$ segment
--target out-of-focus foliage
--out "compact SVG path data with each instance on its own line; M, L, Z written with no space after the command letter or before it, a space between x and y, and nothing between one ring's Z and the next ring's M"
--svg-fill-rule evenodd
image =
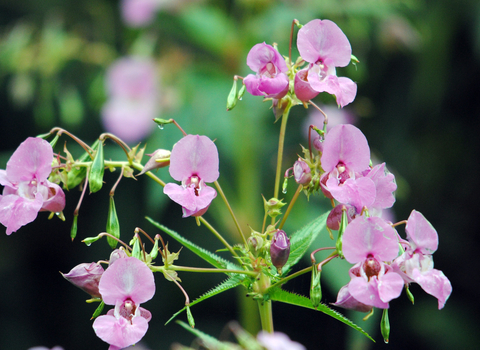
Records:
M279 51L287 57L292 19L305 23L315 18L332 19L345 32L360 63L343 69L342 74L358 82L358 98L346 109L359 117L358 126L364 131L377 158L386 161L399 180L397 218L408 218L408 208L416 208L429 217L439 232L441 245L434 260L452 280L453 294L444 310L437 312L434 298L419 296L414 307L405 300L390 303L390 349L403 348L405 339L425 349L469 348L478 343L478 297L471 287L473 265L466 259L478 255L479 241L474 209L478 207L479 141L480 108L475 103L480 86L480 6L477 1L429 0L228 0L170 0L157 10L153 22L144 27L130 28L122 22L120 2L111 0L18 1L4 0L0 5L0 33L1 169L21 140L60 125L91 142L102 132L101 109L106 100L105 71L115 60L124 56L145 56L153 58L160 78L161 119L175 118L188 133L205 134L215 140L220 154L220 181L242 224L260 225L263 213L261 194L272 196L278 128L268 104L248 94L228 114L224 108L234 74L249 74L245 61L249 49L258 42L277 43ZM8 303L0 328L0 349L24 349L37 344L60 345L69 350L100 347L88 321L92 313L79 294L56 273L61 265L63 273L82 260L88 261L107 252L70 243L69 232L76 203L67 203L65 224L49 220L42 233L27 227L15 237L0 238L0 278L7 285L0 294ZM144 220L145 213L177 231L186 227L178 207L170 205L159 187L142 181L123 181L114 197L123 235L130 235L138 225L155 235L155 229ZM319 314L274 306L275 326L311 350L325 347L357 349L380 348ZM144 341L153 349L165 349L176 340L185 339L186 333L176 325L162 326L182 304L182 296L168 284L156 282L166 299L148 307L157 310ZM248 305L216 307L236 297L234 292L214 303L198 306L196 321L205 332L216 336L227 322L236 317L253 334L258 315ZM104 230L108 211L108 191L117 175L105 175L106 186L81 207L77 234L81 239ZM298 107L292 111L288 127L285 164L294 163L300 144L306 145L304 121L310 111ZM337 261L328 265L322 275L325 302L334 302L338 289L346 283L348 263ZM329 204L317 197L298 203L285 228L290 233L319 214ZM146 141L148 154L159 148L169 149L182 135L168 124L163 131L156 129ZM209 213L224 232L235 231L222 205L212 205ZM209 275L201 285L182 276L191 295L200 295L221 281ZM351 313L354 321L379 339L379 318L365 322ZM294 282L287 288L308 296L309 280ZM322 94L314 100L320 104L335 104L332 97ZM113 157L111 144L105 144L105 158ZM32 288L38 292L37 300L28 300ZM294 42L291 57L299 56ZM328 246L328 235L318 238ZM288 187L287 201L295 190ZM159 174L168 179L168 172L160 170ZM51 325L66 325L60 330Z

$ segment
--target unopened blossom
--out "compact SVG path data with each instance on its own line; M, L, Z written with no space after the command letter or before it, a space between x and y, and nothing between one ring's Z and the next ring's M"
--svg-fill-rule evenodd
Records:
M278 230L274 235L271 242L270 249L270 253L272 264L279 270L285 265L288 260L290 252L290 241L284 230Z
M164 193L168 195L171 199L182 206L183 212L183 217L194 216L200 216L204 214L211 202L217 195L215 189L206 185L217 180L219 176L219 161L217 148L213 142L206 136L192 135L187 135L175 144L171 152L169 172L174 180L181 181L181 185L170 183L166 184L164 188Z
M311 170L308 164L304 161L300 159L294 163L293 170L295 180L298 184L307 185L310 183L312 177L311 174Z
M393 267L404 279L406 283L416 282L421 286L424 291L438 299L438 309L443 308L452 291L451 283L442 271L433 268L433 259L432 254L438 249L438 235L435 229L425 217L420 212L413 210L408 218L406 228L408 244L404 253L394 261Z
M307 350L304 346L297 342L293 341L285 334L280 332L276 332L270 333L264 331L260 331L257 336L257 340L265 349L270 350Z
M360 303L371 306L384 309L389 307L389 301L399 296L404 286L404 282L401 276L393 271L392 267L384 262L389 262L398 256L398 240L396 231L382 219L378 217L369 217L361 216L354 219L347 227L343 235L342 246L342 250L346 260L354 265L350 270L351 281L348 284L348 293Z
M155 125L152 121L160 113L158 79L155 64L152 59L140 57L123 57L114 62L109 68L106 74L106 87L108 98L101 111L103 125L107 131L112 133L118 136L128 143L138 142L149 134Z
M103 267L97 263L94 262L90 263L83 263L76 266L69 272L66 274L61 273L63 277L74 285L81 289L92 296L97 298L101 297L98 287L100 279L103 275L104 271Z
M357 86L351 79L344 77L337 77L336 72L336 67L343 67L349 64L352 52L350 44L347 38L340 28L333 21L316 19L308 23L301 28L298 33L297 46L302 59L309 63L307 68L298 72L295 78L295 93L300 100L305 101L314 97L315 93L326 92L335 96L338 105L342 107L352 102L356 96Z
M257 74L250 74L245 77L243 81L248 92L255 96L259 96L270 97L276 99L280 99L288 92L289 80L286 74L288 70L284 59L274 47L265 43L255 44L247 56L247 65Z
M321 158L321 166L325 172L320 179L320 184L323 192L329 198L335 198L339 203L355 206L359 213L363 207L372 205L375 201L376 191L375 184L373 180L362 175L362 172L368 169L370 161L370 152L367 140L361 131L353 125L343 124L334 127L328 132L323 143L323 152Z
M151 313L139 305L151 299L155 292L155 285L152 271L141 261L134 257L128 257L116 260L103 274L99 284L99 290L105 304L116 306L104 315L97 317L93 324L94 331L98 337L109 344L111 350L123 349L140 341L146 333L148 328L148 323L151 318Z
M52 170L53 153L52 146L46 141L40 138L34 138L30 137L23 142L12 155L8 162L5 170L0 170L0 185L4 186L3 193L0 197L0 221L6 228L7 236L18 230L22 226L35 220L39 211L61 212L65 206L65 196L63 190L57 185L47 180Z
M150 158L147 162L142 170L138 175L141 175L149 171L161 168L169 165L170 163L170 157L171 153L169 150L161 149L157 149L157 150L153 152L154 153L147 155L151 157Z

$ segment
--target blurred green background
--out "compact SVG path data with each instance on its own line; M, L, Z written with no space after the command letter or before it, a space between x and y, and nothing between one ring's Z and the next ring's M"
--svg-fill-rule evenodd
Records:
M11 154L25 138L47 132L54 126L62 126L91 144L103 130L99 112L107 99L104 80L107 67L118 58L129 55L151 56L156 62L160 79L161 119L175 118L188 133L204 134L215 140L220 152L220 182L243 225L260 229L263 209L260 193L272 197L278 130L268 103L247 94L234 110L226 113L225 106L234 73L244 76L251 73L245 63L247 53L256 42L277 43L280 52L287 56L290 27L294 17L304 24L315 18L334 20L345 33L360 64L337 70L338 75L351 77L359 85L356 100L344 109L358 118L356 123L366 135L375 158L384 162L397 177L398 188L394 214L398 220L406 219L413 208L423 213L437 229L440 239L439 250L434 254L435 267L442 270L452 283L454 290L444 309L437 311L437 301L415 285L411 289L415 296L414 307L403 295L390 303L391 341L386 346L380 336L377 316L364 323L359 314L346 313L375 337L375 344L320 313L274 303L274 326L310 349L404 349L406 345L424 349L474 349L479 342L479 310L476 263L480 238L478 224L480 112L477 96L480 92L480 2L473 0L314 0L275 0L162 1L151 24L133 29L122 21L119 2L111 0L20 0L0 0L0 166L3 170ZM105 230L108 207L108 192L118 176L107 173L103 190L86 198L80 210L78 238L72 243L69 237L72 215L81 193L76 189L67 193L66 221L49 220L44 212L35 221L10 236L0 235L0 273L1 289L0 349L25 349L37 345L61 345L66 350L107 348L93 333L90 318L96 306L85 304L86 294L64 281L58 271L66 272L79 263L107 259L110 251L105 241L86 247L80 240ZM128 241L137 225L154 236L158 231L144 219L145 214L214 251L221 247L203 227L198 229L193 219L181 219L181 207L171 202L146 178L122 180L115 195L124 240ZM163 326L173 313L183 307L183 297L173 284L156 275L157 292L153 300L143 305L154 314L143 343L150 349L169 349L174 340L188 346L194 338L174 323ZM240 320L247 329L254 330L258 321L255 309L239 303L245 292L239 288L192 308L199 329L216 336L226 336L225 325L232 319ZM300 150L298 143L306 144L304 127L310 111L299 106L293 109L289 120L284 164L292 164ZM328 204L318 195L308 201L302 196L285 228L291 233L326 210ZM334 302L339 287L348 281L345 263L328 264L323 272L324 302ZM221 281L221 275L196 277L185 273L180 275L191 298L197 297ZM146 141L148 154L159 147L170 148L181 135L172 125L162 130L154 129ZM219 199L210 208L206 218L224 233L236 232ZM289 282L284 288L300 293L308 294L309 276ZM183 249L180 264L191 265L203 263ZM113 143L106 142L107 157L118 158L123 156ZM321 105L335 105L334 98L322 94L314 100ZM168 170L162 169L157 175L169 182ZM292 183L285 198L290 199L295 187ZM325 234L318 244L330 244ZM169 240L171 251L181 247ZM81 151L72 146L71 152L78 157Z

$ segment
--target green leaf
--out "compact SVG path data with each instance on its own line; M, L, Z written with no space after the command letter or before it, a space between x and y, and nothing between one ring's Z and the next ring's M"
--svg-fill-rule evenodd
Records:
M223 258L200 247L183 237L176 232L171 230L160 224L148 217L145 218L155 226L176 240L204 260L212 265L217 268L224 269L240 270L241 268L237 265L224 259Z
M267 292L271 300L285 303L289 304L303 307L315 310L310 299L306 298L306 297L282 290L282 289L277 287ZM358 331L363 334L371 340L375 342L373 338L360 327L355 324L347 318L338 312L330 308L326 305L321 303L317 306L316 310L324 313L340 321Z
M189 308L190 307L203 301L209 298L236 287L243 283L243 278L238 275L236 275L224 281L216 287L207 292L189 304ZM186 305L185 307L180 310L171 317L165 324L166 325L178 315L187 309Z
M232 350L232 349L231 345L228 345L221 342L215 338L209 335L191 327L185 323L181 321L177 321L178 324L193 334L201 339L206 347L207 348L209 348L217 350Z
M286 264L282 269L284 274L301 259L312 243L325 226L328 213L327 212L312 221L299 230L293 233L290 238L290 254Z

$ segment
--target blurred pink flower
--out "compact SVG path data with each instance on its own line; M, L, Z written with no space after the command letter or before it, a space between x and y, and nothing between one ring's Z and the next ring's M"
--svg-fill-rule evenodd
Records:
M158 81L155 64L151 59L136 57L124 57L113 63L108 70L106 76L106 86L108 98L102 109L102 120L106 130L118 136L128 143L135 143L141 140L149 134L155 125L152 120L157 117L160 112L160 108L158 98L159 93L158 88Z
M156 12L159 5L159 0L121 0L121 10L123 19L126 25L133 27L142 27L147 25L151 23L155 17Z
M57 185L47 180L52 170L53 153L52 146L46 141L40 138L35 138L29 137L17 149L7 163L6 170L0 170L0 184L4 186L3 195L0 195L0 222L7 228L6 233L9 235L28 223L32 222L37 216L39 211L46 211L59 212L63 210L65 206L65 196L63 190Z
M264 331L260 331L257 336L257 341L264 347L268 350L307 350L304 346L297 342L292 341L286 334L279 332L269 333Z

